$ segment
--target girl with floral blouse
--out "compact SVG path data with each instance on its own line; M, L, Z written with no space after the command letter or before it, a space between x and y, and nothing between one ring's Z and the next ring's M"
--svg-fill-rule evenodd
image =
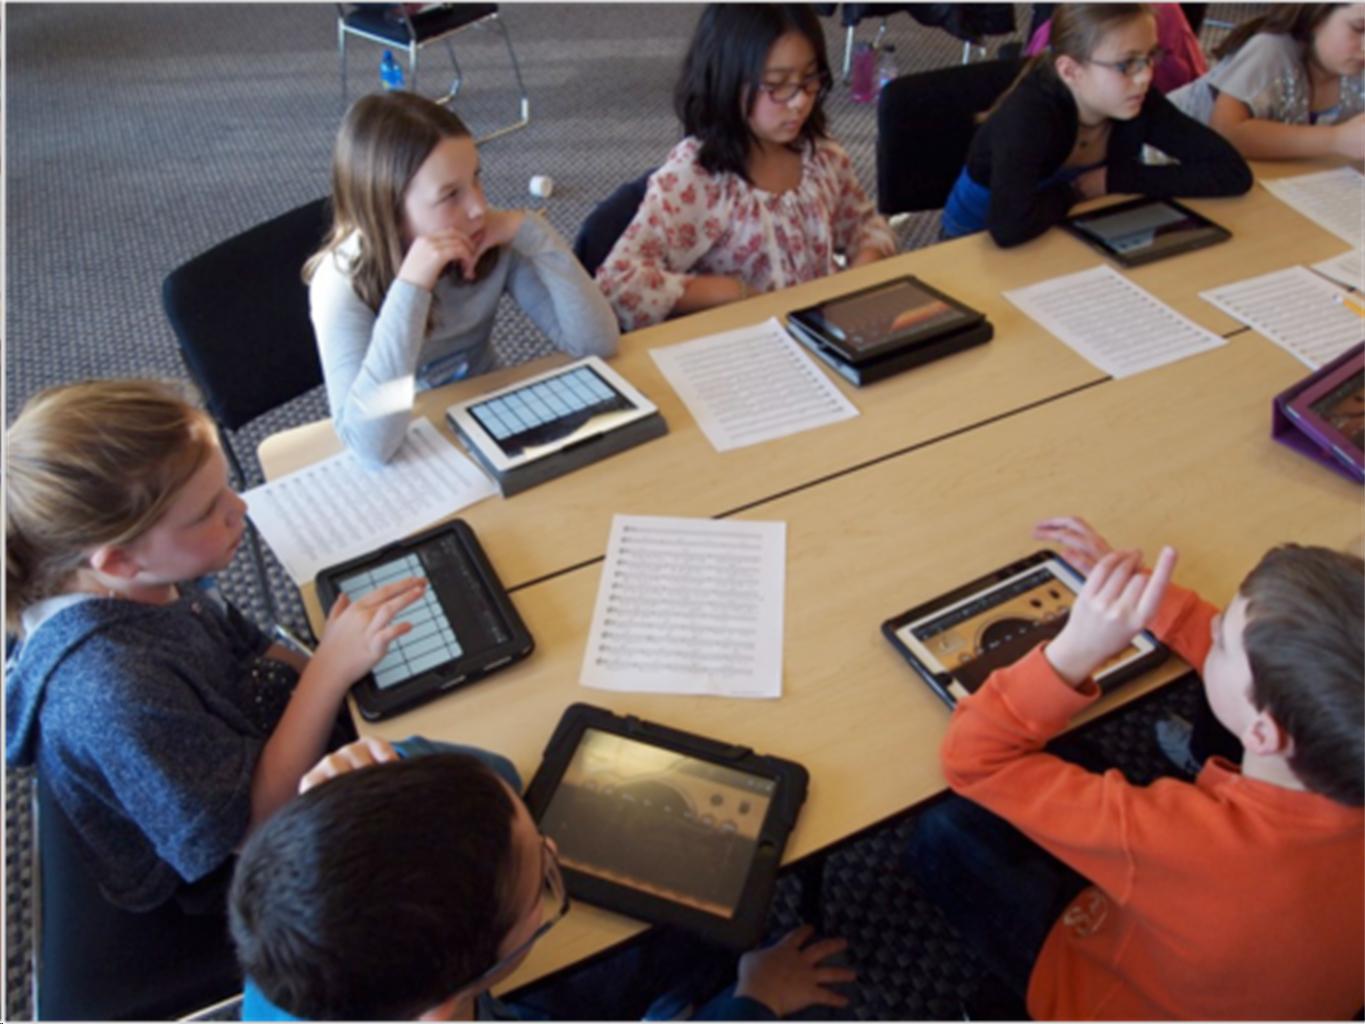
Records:
M846 151L826 136L822 101L832 81L821 29L813 11L804 4L713 4L703 13L684 63L674 103L686 135L652 176L638 212L597 272L597 279L625 329L641 328L665 319L808 281L836 271L835 253L842 253L851 267L894 254L895 238L860 186Z

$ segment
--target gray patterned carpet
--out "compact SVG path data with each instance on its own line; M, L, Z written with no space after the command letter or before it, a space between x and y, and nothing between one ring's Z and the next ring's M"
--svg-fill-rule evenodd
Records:
M160 281L176 265L231 234L324 193L332 138L341 113L335 44L335 10L331 4L9 4L2 13L6 32L5 391L7 425L27 398L44 387L81 378L123 375L184 376L159 300ZM526 206L529 177L550 174L557 185L542 211L566 237L614 186L658 164L679 134L669 108L672 80L698 10L687 4L512 4L502 6L532 99L532 125L484 149L485 180L493 204ZM902 823L894 823L834 855L825 882L830 927L848 936L863 980L851 1012L861 1019L955 1017L979 970L943 922L894 868ZM28 778L17 771L6 776L6 1018L30 1018L29 968L33 878ZM487 131L515 112L511 77L499 38L477 28L460 36L459 53L467 81L458 108L477 132ZM1102 727L1104 740L1135 777L1155 773L1149 722L1166 705L1194 698L1187 686ZM958 62L962 44L899 13L887 24L902 73ZM837 86L828 104L833 133L849 148L866 188L874 187L875 115ZM266 416L236 440L254 478L254 446L272 431L326 415L320 392ZM547 351L527 322L510 307L500 318L494 342L502 363L516 363ZM260 618L265 612L243 553L225 575L224 590ZM350 67L352 97L375 86L379 48L355 42ZM897 227L904 248L929 244L937 232L937 214L911 217ZM302 618L292 588L276 565L271 583L288 621ZM445 91L443 54L424 58L423 91ZM775 908L775 923L792 914L795 882L789 882ZM832 61L842 55L843 29L825 18ZM1237 17L1243 5L1215 5L1213 17ZM871 39L876 22L864 22L858 38Z

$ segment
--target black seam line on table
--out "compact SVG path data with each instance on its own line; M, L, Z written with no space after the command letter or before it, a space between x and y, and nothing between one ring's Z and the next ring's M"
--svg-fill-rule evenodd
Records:
M714 519L723 519L889 460L1039 407L1112 380L1109 375L1099 378L1036 401L995 415L946 433L929 438L911 445L799 484L763 498L708 517ZM606 555L600 555L506 588L508 593L514 593L602 561Z
M1222 335L1222 337L1226 339L1245 333L1252 331L1252 328L1248 325L1243 325Z
M798 492L865 469L878 464L956 437L1034 409L1113 380L1111 376L1106 375L1089 382L970 424L845 468L718 514L712 518L722 519L763 505Z

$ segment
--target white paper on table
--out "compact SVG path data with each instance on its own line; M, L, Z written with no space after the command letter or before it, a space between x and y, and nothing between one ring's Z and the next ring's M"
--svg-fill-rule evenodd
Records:
M1359 249L1365 237L1362 227L1362 218L1365 214L1365 177L1347 165L1331 170L1276 179L1258 179L1271 193L1309 219Z
M1312 264L1310 268L1323 275L1348 287L1365 292L1365 252L1357 249L1347 251L1339 256Z
M776 699L781 695L786 523L615 515L580 680L583 686L619 691Z
M1189 320L1108 266L1094 268L1003 293L1011 302L1086 359L1113 378L1121 378L1221 346L1226 341Z
M426 419L418 416L410 426L401 448L387 464L375 466L347 451L243 493L249 516L295 582L301 585L313 580L319 570L384 546L483 498L499 493L491 481Z
M788 335L776 318L752 326L650 351L652 357L717 451L726 451L771 440L858 416L858 411Z
M1334 300L1343 291L1299 265L1288 269L1233 283L1200 293L1201 297L1260 332L1310 367L1315 369L1328 362L1365 337L1365 320Z

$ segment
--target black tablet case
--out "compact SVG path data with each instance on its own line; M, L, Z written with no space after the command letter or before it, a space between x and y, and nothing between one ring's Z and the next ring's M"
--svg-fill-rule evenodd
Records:
M534 819L541 822L585 729L596 729L777 781L738 906L733 917L727 918L567 868L563 872L571 896L652 923L678 926L713 942L738 950L748 950L761 941L783 852L807 793L808 773L803 766L787 760L754 753L751 748L720 742L583 703L568 706L546 747L542 763L526 791L525 800Z

